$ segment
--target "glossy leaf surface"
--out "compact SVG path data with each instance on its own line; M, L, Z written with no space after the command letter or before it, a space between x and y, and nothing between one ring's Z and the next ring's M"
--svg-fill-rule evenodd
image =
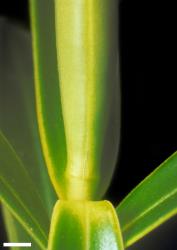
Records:
M177 213L177 151L165 161L153 172L132 191L120 204L117 208L117 213L119 217L125 244L125 246L129 246L141 238L164 222L171 217Z
M74 249L81 250L85 249L94 250L105 250L109 249L114 250L123 250L123 243L120 229L118 220L114 209L110 203L106 201L95 202L89 201L58 201L54 208L51 225L51 228L49 236L49 243L48 250L65 249L70 250Z

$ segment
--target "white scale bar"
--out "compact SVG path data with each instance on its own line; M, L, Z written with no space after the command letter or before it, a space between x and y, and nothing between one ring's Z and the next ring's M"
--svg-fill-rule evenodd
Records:
M30 243L3 243L3 247L31 247L32 244Z

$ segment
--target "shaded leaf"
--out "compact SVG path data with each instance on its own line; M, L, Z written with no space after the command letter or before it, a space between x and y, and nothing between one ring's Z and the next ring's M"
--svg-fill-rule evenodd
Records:
M39 248L41 249L33 240L32 238L21 225L13 216L5 206L4 204L3 209L3 216L5 220L6 224L6 229L8 232L8 242L31 242L32 244L32 249L35 250L39 250ZM21 250L21 247L11 247L11 250Z
M53 189L49 180L47 172L42 155L39 140L36 118L35 109L32 62L31 49L31 41L29 33L22 28L12 24L4 18L0 18L0 23L0 127L15 149L14 155L1 150L5 150L4 145L1 149L0 154L0 173L1 181L0 196L7 205L13 214L25 228L19 230L20 226L16 220L10 215L8 211L5 211L5 221L10 238L12 238L12 229L14 237L19 235L19 232L27 230L29 234L33 236L38 242L38 250L40 245L42 250L47 243L47 235L49 227L50 217L53 205L56 199ZM20 163L27 169L18 174L18 168L14 167ZM25 178L29 179L32 186L29 194L29 188L26 188L27 183ZM8 153L12 158L6 159L7 161L4 166L4 157L8 157ZM26 205L29 211L20 211L25 209ZM13 163L13 157L18 161ZM17 157L16 153L19 155L22 161ZM34 200L40 199L37 203ZM6 139L2 136L2 141ZM25 172L26 177L22 176ZM4 172L4 167L7 172ZM7 225L11 224L11 227Z
M50 217L54 203L55 205L56 197L53 188L50 182L43 158L39 139L36 115L34 91L33 66L32 59L31 38L29 32L16 24L14 24L2 17L0 20L0 129L11 144L23 162L38 191L38 192L46 207Z
M20 159L12 147L0 131L0 198L6 205L15 217L24 227L39 245L44 250L47 243L47 239L49 223L49 219L45 208L36 189L34 184Z

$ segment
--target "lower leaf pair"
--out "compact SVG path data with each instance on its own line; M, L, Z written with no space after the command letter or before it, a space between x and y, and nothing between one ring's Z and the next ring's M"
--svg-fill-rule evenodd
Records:
M76 250L90 249L107 250L105 249L116 250L124 250L120 227L115 210L114 209L110 202L106 201L58 201L55 206L53 213L50 232L49 237L49 243L48 250L67 249L78 249Z

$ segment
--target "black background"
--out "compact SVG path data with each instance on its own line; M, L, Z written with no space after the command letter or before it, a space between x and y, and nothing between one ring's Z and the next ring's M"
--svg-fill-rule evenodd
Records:
M177 103L175 55L175 35L176 31L175 20L175 6L168 1L152 1L138 0L134 1L123 0L120 4L119 18L120 28L120 54L122 87L122 117L121 148L116 171L111 185L105 197L110 200L116 205L127 193L164 160L177 149L177 121L176 117ZM139 250L149 250L153 249L166 250L173 250L177 249L177 218L174 218L147 237L142 241L130 249ZM0 7L0 14L17 19L29 28L28 7L27 0L7 1L1 0ZM1 220L0 222L0 241L5 240Z

